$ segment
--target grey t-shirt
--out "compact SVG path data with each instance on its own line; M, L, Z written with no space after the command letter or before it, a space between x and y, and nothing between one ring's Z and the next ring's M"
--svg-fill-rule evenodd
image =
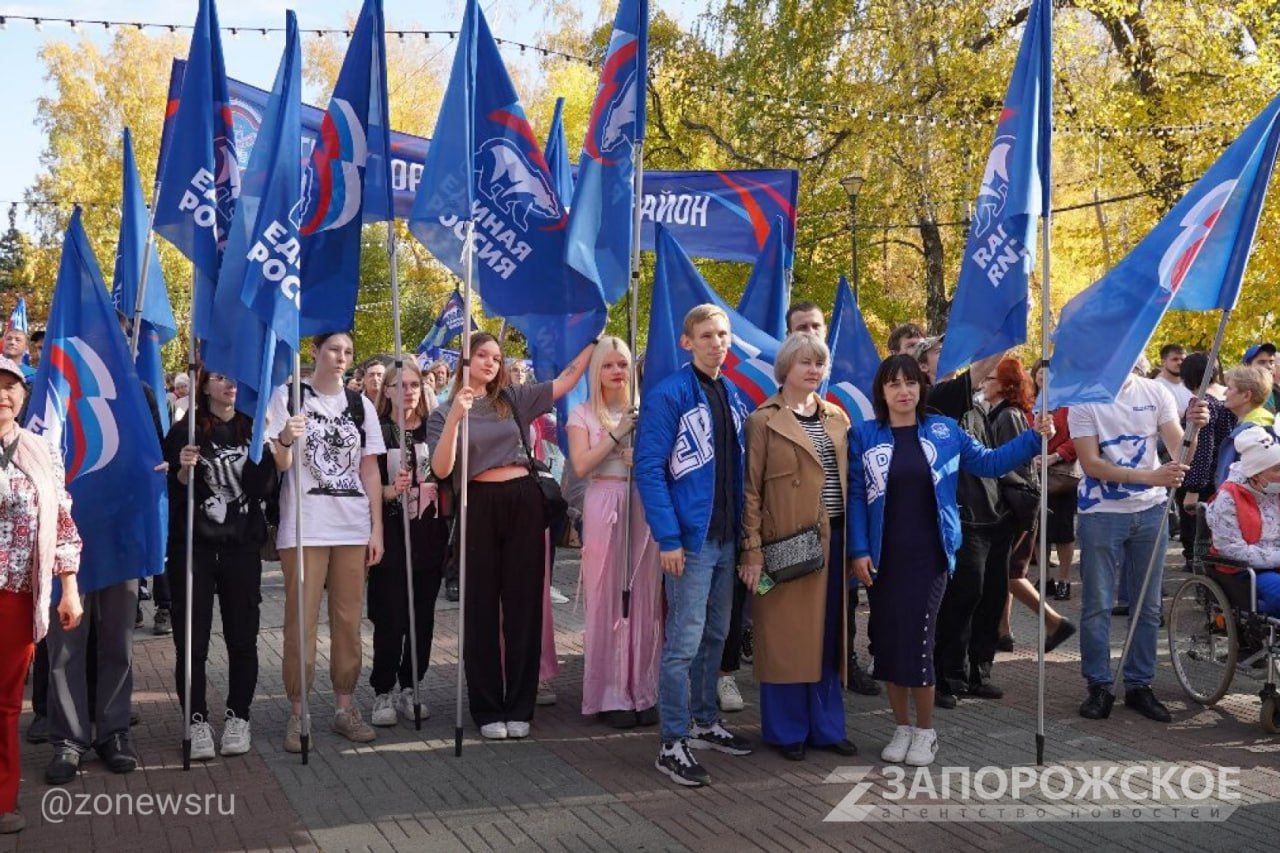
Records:
M500 417L494 408L492 398L475 399L470 412L469 453L468 463L472 479L478 473L494 468L510 465L528 465L528 461L515 416ZM507 399L514 404L519 421L527 428L535 418L551 410L553 404L552 381L535 384L507 386L504 390ZM435 447L442 433L447 416L455 402L451 399L438 407L429 415L426 426L426 441L429 446ZM460 482L461 453L455 458L454 483Z

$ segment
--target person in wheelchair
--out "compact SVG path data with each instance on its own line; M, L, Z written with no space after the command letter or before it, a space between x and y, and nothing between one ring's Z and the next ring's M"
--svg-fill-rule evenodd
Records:
M1257 610L1264 615L1280 616L1280 567L1280 440L1268 429L1246 429L1233 439L1238 458L1230 467L1228 477L1207 507L1206 517L1211 533L1214 553L1224 557L1245 562L1256 570Z

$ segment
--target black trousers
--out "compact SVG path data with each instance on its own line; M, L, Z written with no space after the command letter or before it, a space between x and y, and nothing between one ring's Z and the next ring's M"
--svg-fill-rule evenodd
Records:
M728 634L725 640L720 667L720 671L724 673L732 673L739 670L742 644L744 612L747 595L747 588L735 572L733 580L733 599Z
M539 487L530 476L500 483L470 482L466 552L464 662L471 715L478 726L496 722L530 722L534 715L540 656L545 551L543 498Z
M999 623L1008 593L1008 561L1013 539L1012 524L1004 523L983 528L963 527L963 540L955 559L955 570L949 581L939 610L934 657L936 681L939 691L945 693L964 693L971 682L978 682L980 666L993 660L999 633Z
M214 596L218 598L228 662L227 706L238 718L248 720L257 682L259 664L257 646L260 622L261 572L260 546L233 545L217 548L201 547L198 543L193 551L192 578L191 712L208 720L206 669L212 625ZM171 552L166 571L172 595L173 638L176 651L175 666L175 683L180 702L185 702L184 680L186 580L185 554Z
M447 522L434 518L422 518L410 524L414 589L413 606L418 663L416 677L413 672L409 628L408 588L402 516L387 514L384 518L384 555L382 561L370 569L367 589L368 615L373 624L373 658L369 681L376 694L387 693L398 684L400 688L409 688L425 676L429 665L434 627L435 603L441 583L448 529Z

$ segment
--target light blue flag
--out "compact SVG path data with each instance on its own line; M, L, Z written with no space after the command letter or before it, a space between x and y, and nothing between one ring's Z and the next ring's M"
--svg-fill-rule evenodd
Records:
M1036 257L1036 220L1049 206L1051 186L1052 53L1051 0L1033 1L976 202L938 366L938 376L943 376L984 357L1002 352L1026 340L1029 276Z

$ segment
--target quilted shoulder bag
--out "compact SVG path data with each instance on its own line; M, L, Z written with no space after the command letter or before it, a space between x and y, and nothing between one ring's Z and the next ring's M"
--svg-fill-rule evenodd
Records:
M761 546L765 572L775 584L785 583L819 571L824 566L824 558L819 526L813 525L786 537L765 543Z

